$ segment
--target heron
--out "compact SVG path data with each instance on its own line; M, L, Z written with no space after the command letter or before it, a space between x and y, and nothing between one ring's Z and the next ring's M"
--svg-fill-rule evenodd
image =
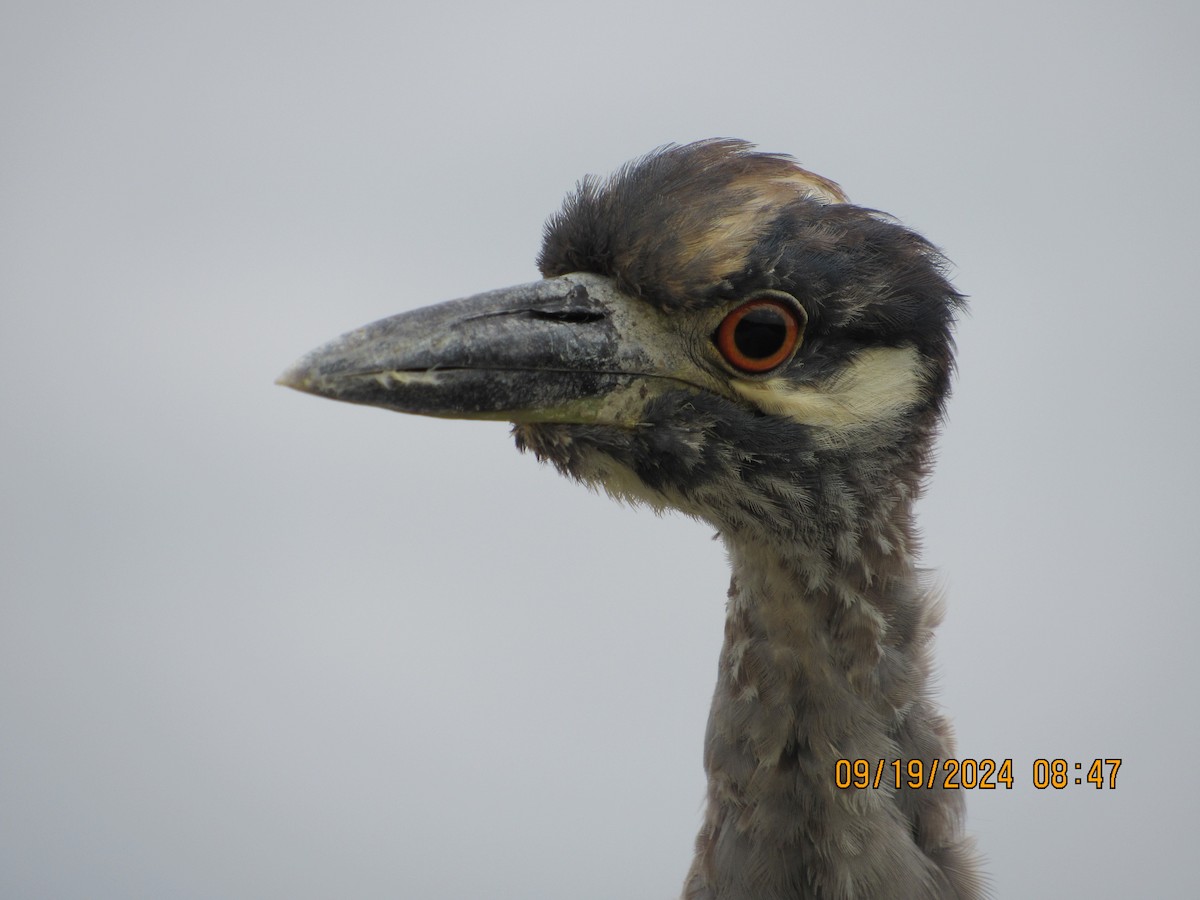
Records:
M516 445L571 478L635 504L682 512L715 527L731 561L724 637L704 744L706 806L681 896L690 900L836 900L982 897L986 893L972 841L965 833L962 791L887 781L861 789L838 784L834 771L851 761L925 762L954 758L953 732L931 696L931 635L942 615L940 589L916 563L919 547L913 507L930 473L932 445L944 416L954 365L953 325L965 302L947 278L947 260L931 243L890 216L851 203L836 183L802 168L792 157L724 138L658 148L606 177L584 177L546 224L538 262L542 279L396 315L347 333L304 357L278 380L286 386L324 397L414 414L511 422Z

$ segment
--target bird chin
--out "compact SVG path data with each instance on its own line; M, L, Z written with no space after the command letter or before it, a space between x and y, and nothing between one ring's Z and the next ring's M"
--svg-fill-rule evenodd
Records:
M584 457L592 456L596 452L587 438L589 433L593 434L599 429L619 430L621 426L605 426L596 424L538 421L515 422L512 429L514 441L521 452L531 451L539 461L553 464L561 473L580 480L591 482L596 480L592 465L586 465Z
M532 452L539 461L553 465L558 472L596 490L602 491L614 499L634 506L647 506L660 513L681 506L665 494L648 486L630 466L621 461L621 457L626 457L634 439L635 426L619 425L527 422L514 424L512 434L519 450Z

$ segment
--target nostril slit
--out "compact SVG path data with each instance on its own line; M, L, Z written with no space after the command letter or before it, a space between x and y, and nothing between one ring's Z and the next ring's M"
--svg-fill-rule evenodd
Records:
M603 313L589 310L581 310L564 309L560 310L529 310L531 317L542 320L560 322L570 324L586 324L601 321L606 317Z

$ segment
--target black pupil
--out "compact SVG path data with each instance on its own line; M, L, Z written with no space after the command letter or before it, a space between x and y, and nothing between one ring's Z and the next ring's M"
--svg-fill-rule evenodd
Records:
M770 306L763 306L747 312L736 324L733 337L735 346L748 359L763 359L769 357L781 348L787 337L787 324L782 311Z

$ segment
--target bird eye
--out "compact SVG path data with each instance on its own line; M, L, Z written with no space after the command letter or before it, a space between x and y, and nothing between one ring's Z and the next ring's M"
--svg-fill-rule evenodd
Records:
M788 359L799 342L802 329L802 311L792 304L772 297L753 299L736 308L721 321L714 335L716 347L727 362L736 369L749 373L763 373L775 368Z

